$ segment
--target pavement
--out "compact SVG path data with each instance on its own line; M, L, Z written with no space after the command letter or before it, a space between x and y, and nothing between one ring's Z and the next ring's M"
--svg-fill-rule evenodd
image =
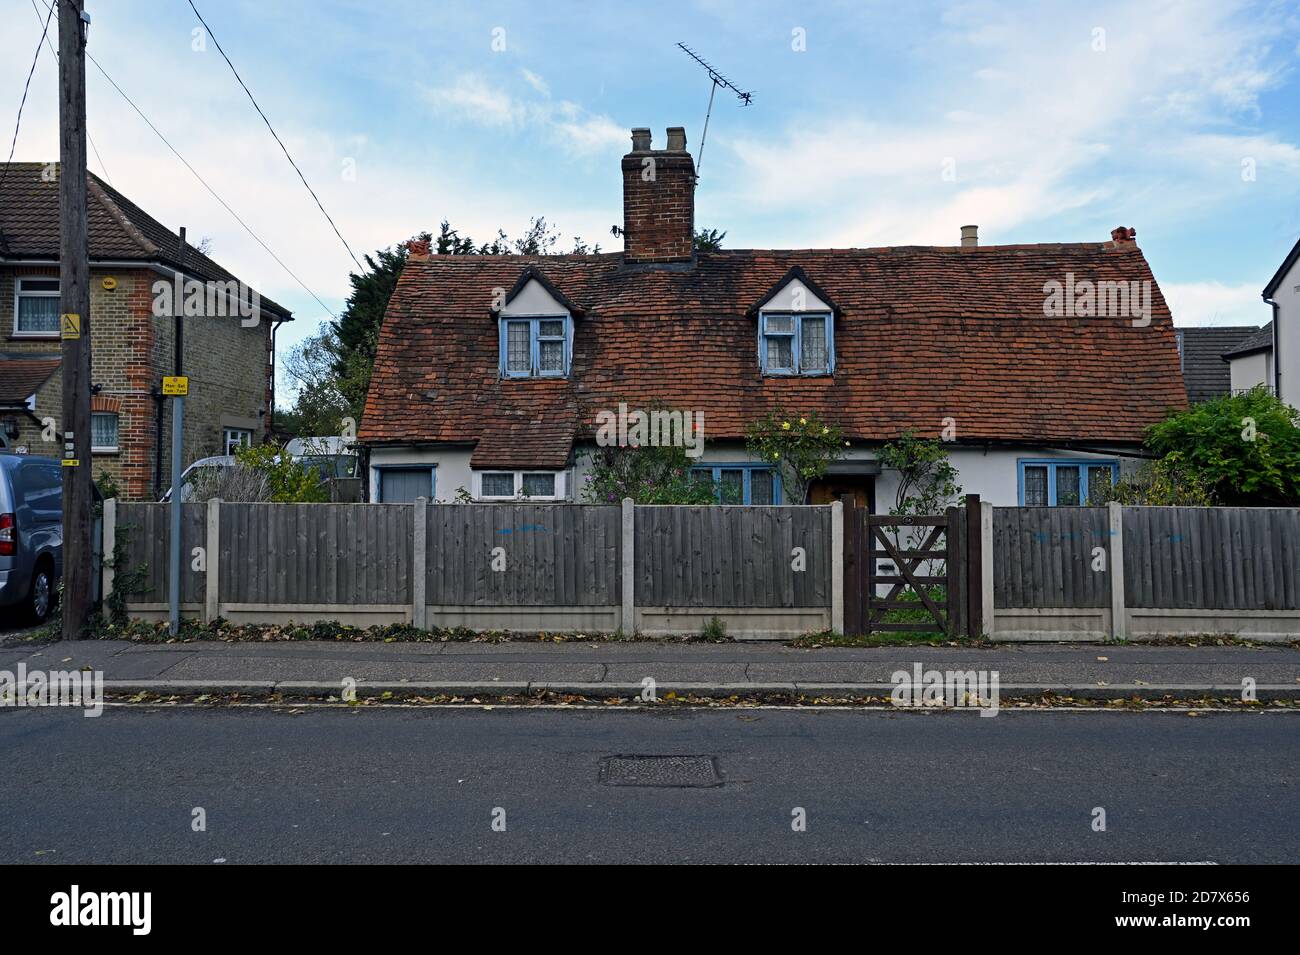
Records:
M65 670L89 668L103 672L108 692L177 694L226 693L312 697L341 693L345 680L355 681L358 697L389 693L410 695L505 696L550 691L596 697L639 696L650 678L658 695L743 696L880 696L889 694L893 672L914 669L998 671L1001 699L1036 698L1047 692L1084 699L1241 697L1244 679L1254 680L1259 701L1300 700L1300 649L1287 646L1248 647L1032 644L992 647L895 647L803 649L773 644L691 644L646 642L472 643L204 642L149 644L115 641L78 641L0 648L0 670Z
M913 713L865 709L711 709L351 707L212 708L177 705L109 708L94 720L61 708L0 709L0 749L14 770L0 775L0 863L183 863L618 862L1165 862L1294 863L1300 845L1300 758L1294 711L1123 712L1009 710L990 720L971 713ZM637 778L610 769L617 757L675 756ZM681 774L687 756L712 765L714 781ZM1241 888L1205 871L1206 888Z

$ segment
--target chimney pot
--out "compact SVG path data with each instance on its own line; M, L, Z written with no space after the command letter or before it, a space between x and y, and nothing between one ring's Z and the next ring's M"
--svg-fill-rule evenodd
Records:
M965 225L961 227L961 248L974 248L978 247L978 225Z
M686 149L686 136L684 127L671 127L667 129L668 140L667 149L652 149L649 129L637 127L632 130L632 151L623 157L621 164L624 189L624 261L629 264L654 264L689 263L694 259L694 206L695 172L693 159Z

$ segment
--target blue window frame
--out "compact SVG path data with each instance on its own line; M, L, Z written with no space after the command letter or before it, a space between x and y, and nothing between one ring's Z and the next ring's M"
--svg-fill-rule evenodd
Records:
M376 503L412 503L420 496L433 500L436 484L436 465L385 465L375 467L377 488Z
M1118 461L1103 459L1019 459L1017 463L1018 471L1018 502L1020 506L1084 506L1101 503L1102 493L1118 480L1119 466Z
M788 312L761 312L759 316L759 362L764 375L808 376L834 374L834 317L827 312L798 313Z
M692 474L711 481L715 489L715 494L720 503L749 505L762 504L780 504L782 491L780 474L768 465L747 463L723 463L692 467Z
M499 374L506 378L549 377L568 377L572 359L572 339L573 323L570 315L551 316L515 317L501 317L499 321Z

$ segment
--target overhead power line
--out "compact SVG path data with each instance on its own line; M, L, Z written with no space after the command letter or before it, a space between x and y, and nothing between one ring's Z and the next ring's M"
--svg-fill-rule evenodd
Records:
M87 57L105 78L176 157L190 172L209 193L274 260L287 274L333 318L337 318L329 307L305 283L261 238L233 209L180 153L141 109L112 78L93 55L87 51Z
M188 0L190 6L198 19L208 34L261 118L325 218L362 274L366 271L354 253L332 218L325 209L319 198L290 154L283 142L221 45L215 34L199 12L193 0Z
M21 122L22 115L30 85L43 45L46 41L49 24L52 18L54 6L51 6L45 20L41 37L38 41L32 63L23 89L12 139L10 152L4 169L0 176L0 192L4 191L3 187L15 150Z
M94 153L109 184L113 186L113 181L91 134L87 124L87 138ZM58 52L54 47L47 34L44 38L46 45L54 56L56 61L58 60ZM34 12L40 23L40 10L37 4L36 0L31 0Z

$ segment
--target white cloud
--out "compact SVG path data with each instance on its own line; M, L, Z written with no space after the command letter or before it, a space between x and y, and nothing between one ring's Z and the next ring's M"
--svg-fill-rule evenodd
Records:
M1177 326L1211 326L1262 325L1271 319L1271 309L1261 300L1261 287L1254 284L1227 285L1214 281L1184 283L1162 283L1161 288Z
M1001 233L1043 222L1052 227L1038 242L1089 238L1061 234L1058 217L1073 210L1086 219L1115 216L1138 227L1204 215L1207 208L1240 200L1242 158L1256 158L1261 176L1292 180L1300 162L1298 146L1241 123L1258 119L1260 94L1279 86L1291 66L1269 53L1281 27L1257 10L1222 0L1164 2L1137 4L1114 2L1093 7L1082 17L1058 10L970 2L950 8L931 43L938 62L932 76L915 84L916 108L888 110L870 99L846 98L839 116L801 116L780 135L750 136L730 143L735 174L725 185L727 203L749 202L756 215L773 217L795 245L957 244L959 224L979 222L991 242ZM1091 46L1093 24L1105 24L1107 50L1095 53ZM955 181L941 175L948 159L956 170ZM1181 187L1167 186L1175 170Z
M506 128L516 131L535 130L579 153L596 153L623 144L627 135L626 130L607 116L590 112L576 102L552 99L548 85L543 77L523 68L521 74L533 95L526 98L513 95L503 88L491 86L479 76L461 77L449 86L427 88L422 92L426 100L440 115L483 126Z

